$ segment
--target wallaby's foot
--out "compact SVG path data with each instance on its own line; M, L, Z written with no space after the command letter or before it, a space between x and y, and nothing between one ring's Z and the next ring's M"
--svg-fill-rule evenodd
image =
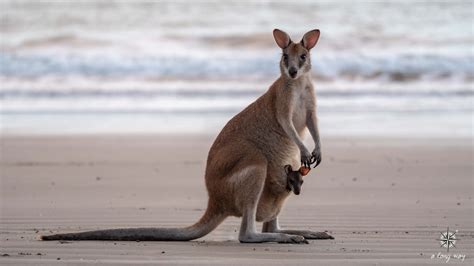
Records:
M309 244L309 243L305 238L304 236L298 235L287 235L290 236L286 239L281 241L278 241L278 243L286 243L303 244Z
M279 223L278 221L278 217L275 217L275 218L269 221L263 223L262 232L281 233L286 234L303 236L306 239L333 239L335 238L325 232L318 232L306 230L286 230L280 229Z
M239 241L242 243L258 243L271 242L286 243L303 244L307 244L309 243L303 236L299 235L294 235L279 233L253 233L255 234L250 234L242 236L239 237Z
M312 239L316 240L316 239L320 240L329 239L334 239L334 237L330 235L325 232L318 232L306 230L279 230L279 232L287 234L297 235L302 236L306 239Z

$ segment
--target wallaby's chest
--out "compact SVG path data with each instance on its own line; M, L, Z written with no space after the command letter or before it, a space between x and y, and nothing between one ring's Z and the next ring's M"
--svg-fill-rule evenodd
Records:
M303 84L303 88L298 88L294 90L293 101L293 107L292 120L296 130L300 135L306 127L306 122L308 111L308 103L311 102L310 97L313 97L308 88Z

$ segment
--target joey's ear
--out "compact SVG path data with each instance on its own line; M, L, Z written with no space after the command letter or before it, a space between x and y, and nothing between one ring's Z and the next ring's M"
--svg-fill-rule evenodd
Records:
M281 49L285 49L291 42L291 40L288 34L278 29L274 29L273 31L273 35L275 40L277 44Z
M284 169L285 169L286 174L288 174L293 171L292 168L292 166L290 165L285 165Z
M312 49L316 44L318 40L320 35L320 31L317 29L316 29L308 32L304 35L301 41L301 44L308 50Z

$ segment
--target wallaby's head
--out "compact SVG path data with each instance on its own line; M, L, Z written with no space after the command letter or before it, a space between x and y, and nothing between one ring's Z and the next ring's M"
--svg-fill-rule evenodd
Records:
M278 29L274 29L273 34L275 40L277 44L282 50L282 55L280 63L280 69L282 74L292 79L296 79L300 77L305 73L309 72L311 68L310 51L316 44L318 40L321 32L317 29L307 32L299 43L294 43L290 38L288 34Z
M300 194L302 185L304 181L303 179L303 175L298 171L293 171L291 165L286 165L285 167L285 171L287 175L287 190L289 191L293 191L295 195L299 195Z

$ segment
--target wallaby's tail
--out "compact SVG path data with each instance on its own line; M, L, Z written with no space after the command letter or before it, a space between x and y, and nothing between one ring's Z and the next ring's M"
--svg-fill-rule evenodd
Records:
M207 210L198 222L191 226L183 228L134 228L112 229L82 232L78 233L57 234L53 235L41 236L41 240L98 240L121 241L187 241L199 238L205 236L218 226L226 217L213 206L210 203Z

